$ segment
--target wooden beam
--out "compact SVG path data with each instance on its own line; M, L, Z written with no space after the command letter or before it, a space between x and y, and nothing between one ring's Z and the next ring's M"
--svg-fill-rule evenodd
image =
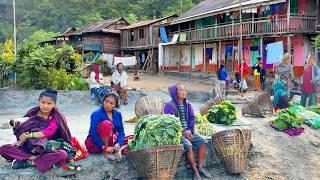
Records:
M204 68L203 66L203 71L206 72L206 42L204 42L203 47L204 47L203 52L203 62Z
M179 44L179 81L181 77L181 61L182 63L181 58L181 44Z
M288 2L287 13L287 32L290 32L290 8L291 4L290 6L290 0L286 1Z
M190 79L192 68L192 43L190 43L190 62L189 75L189 81Z
M291 38L289 34L287 37L287 54L288 52L291 56Z
M263 62L263 37L261 37L260 40L260 55L262 59Z
M216 69L219 69L221 64L221 53L222 43L220 39L219 43L218 52L218 68Z

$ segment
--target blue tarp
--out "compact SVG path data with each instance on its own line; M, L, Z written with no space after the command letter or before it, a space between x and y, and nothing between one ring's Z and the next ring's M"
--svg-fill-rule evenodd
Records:
M164 27L160 27L160 33L162 41L162 43L168 43L168 39L165 28Z

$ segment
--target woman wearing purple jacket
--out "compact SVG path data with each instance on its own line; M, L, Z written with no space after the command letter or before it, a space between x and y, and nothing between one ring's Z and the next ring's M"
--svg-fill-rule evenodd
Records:
M205 157L206 153L206 140L194 131L195 117L193 109L191 105L186 98L186 90L183 84L179 84L169 87L169 92L171 96L172 100L164 105L164 113L174 115L180 118L181 123L183 131L182 132L181 143L183 144L187 162L189 163L193 170L194 174L194 179L200 179L200 173L205 177L209 178L210 176L203 168L203 161ZM197 167L194 159L193 150L197 150L198 156L198 163Z

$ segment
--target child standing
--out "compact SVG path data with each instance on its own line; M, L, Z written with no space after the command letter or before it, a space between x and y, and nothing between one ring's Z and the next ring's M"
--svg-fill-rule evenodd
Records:
M265 89L265 84L266 76L266 72L265 68L264 68L262 63L259 64L260 70L260 82L262 90L263 92Z

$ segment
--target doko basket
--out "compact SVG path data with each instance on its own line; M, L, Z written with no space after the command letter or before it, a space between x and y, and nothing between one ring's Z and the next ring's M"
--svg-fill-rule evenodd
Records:
M227 130L221 131L212 135L212 142L213 146L217 153L225 168L229 174L239 174L245 171L245 170L247 166L247 160L248 150L250 146L251 138L251 129L229 129L231 130Z
M183 153L183 147L180 143L179 145L161 146L160 147L143 149L136 151L129 152L128 157L140 175L148 179L160 179L162 180L171 179L175 176L178 164Z

